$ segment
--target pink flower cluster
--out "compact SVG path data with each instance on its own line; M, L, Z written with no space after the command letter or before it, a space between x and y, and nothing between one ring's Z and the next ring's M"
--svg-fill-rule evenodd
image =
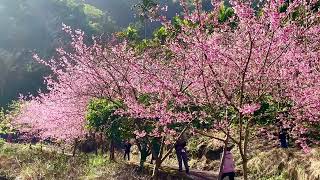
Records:
M257 103L253 103L251 104L247 104L243 105L243 107L239 109L240 112L245 115L251 115L256 111L260 109L261 105Z
M142 138L146 136L147 134L144 130L142 131L141 132L136 130L135 132L134 130L134 134L138 137L136 138Z

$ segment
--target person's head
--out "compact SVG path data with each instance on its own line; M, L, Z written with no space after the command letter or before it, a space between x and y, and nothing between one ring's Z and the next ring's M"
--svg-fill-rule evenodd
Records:
M231 145L228 145L226 149L227 151L231 151L233 149L234 145L233 144L229 144Z
M179 138L176 142L176 144L181 144L186 143L186 140L182 138Z

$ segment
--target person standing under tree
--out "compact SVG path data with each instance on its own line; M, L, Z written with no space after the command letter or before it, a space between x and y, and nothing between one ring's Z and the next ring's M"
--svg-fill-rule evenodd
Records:
M221 180L222 180L226 177L230 178L228 179L230 180L234 180L235 174L235 165L232 153L231 154L231 150L233 146L230 146L226 148L226 151L224 159L222 173Z
M185 140L178 140L175 145L175 149L179 165L179 172L182 172L182 163L183 161L186 171L186 173L189 174L189 172L188 159L186 149L186 144L187 144Z
M284 149L288 148L288 143L287 138L288 140L288 135L286 130L285 128L281 128L279 134L279 139L281 148L286 148Z
M153 161L156 160L159 154L160 150L160 146L161 146L159 141L161 141L157 138L153 138L151 142L151 155L152 155L151 159L150 164L153 164Z
M12 143L13 141L12 142L13 137L12 133L8 133L7 137L7 141L8 143Z
M124 145L124 160L126 160L126 155L128 157L128 161L130 161L130 150L132 145L131 144L129 140L127 140Z

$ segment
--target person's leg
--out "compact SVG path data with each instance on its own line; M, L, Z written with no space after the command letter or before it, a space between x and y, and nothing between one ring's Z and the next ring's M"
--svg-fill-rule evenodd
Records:
M187 154L186 152L182 152L181 157L182 155L182 159L186 170L186 173L189 173L188 159Z
M230 173L229 174L229 180L234 180L235 176L235 174L236 173L232 172Z
M128 161L130 161L130 152L128 152L127 156L128 154Z
M182 171L182 161L181 152L177 152L176 154L177 156L179 168L179 171Z
M286 140L284 140L282 139L280 143L281 143L281 148L288 148L288 146Z
M125 161L127 156L128 161L130 157L129 158L129 153L127 152L125 152Z
M284 147L284 148L288 148L288 144L287 140L285 140Z
M126 158L126 151L124 151L124 161Z
M223 180L227 175L227 173L223 173L221 177L221 180Z
M152 154L150 164L153 164L153 160L155 159L153 153Z

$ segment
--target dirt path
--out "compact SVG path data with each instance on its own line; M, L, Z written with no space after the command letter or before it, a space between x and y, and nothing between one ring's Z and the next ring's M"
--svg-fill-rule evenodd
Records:
M178 171L178 167L167 166L163 165L165 166L161 166L160 171L173 177L179 177L184 179L201 180L217 180L218 176L218 175L212 172L208 171L203 171L190 169L190 174L188 175L184 172L180 172ZM151 171L152 171L153 167L153 165L148 163L145 163L145 168L146 168ZM135 162L128 162L129 165L139 166L139 163Z

